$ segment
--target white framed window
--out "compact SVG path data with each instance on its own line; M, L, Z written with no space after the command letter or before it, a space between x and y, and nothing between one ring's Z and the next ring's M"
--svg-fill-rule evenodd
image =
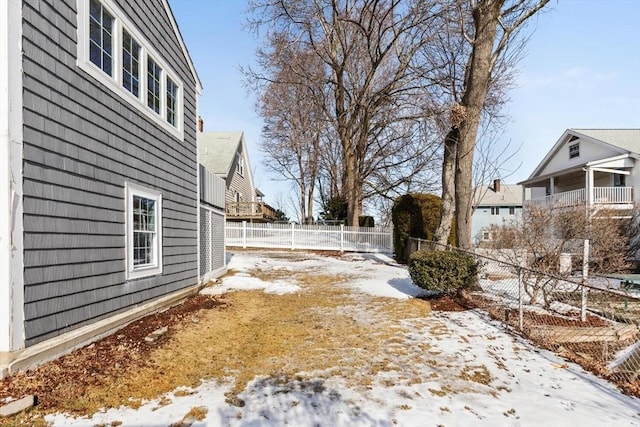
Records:
M177 122L178 104L178 92L179 88L177 84L176 85L170 77L166 77L166 119L169 124L175 126Z
M490 232L488 231L483 231L482 234L482 239L483 241L487 241L490 240Z
M137 98L140 98L140 73L141 47L137 41L128 33L126 29L122 29L122 74L122 84L124 88Z
M580 147L579 142L569 146L569 157L570 159L575 158L580 156Z
M509 215L515 215L515 207L511 206L510 208L509 206Z
M162 273L162 196L159 192L128 182L125 185L125 199L126 207L125 211L126 239L126 279L136 279Z
M184 138L183 100L183 83L165 62L151 44L142 35L117 6L113 0L77 0L78 22L77 63L79 67L180 140Z
M491 207L491 215L500 215L500 207Z
M109 76L113 76L113 29L114 19L98 0L90 0L89 21L89 60Z
M241 154L242 153L237 152L236 154L237 160L237 173L242 176L244 176L244 160Z
M155 113L160 114L161 108L161 84L162 68L151 58L147 56L147 106L152 109Z

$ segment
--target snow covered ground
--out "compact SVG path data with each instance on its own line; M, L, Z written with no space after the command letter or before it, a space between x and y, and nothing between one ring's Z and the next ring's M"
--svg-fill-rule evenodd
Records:
M137 409L126 408L110 409L86 418L75 419L60 413L46 418L54 426L87 426L106 425L141 426L348 426L562 426L640 426L640 400L623 395L610 384L549 352L538 349L518 338L505 333L499 325L480 312L438 312L426 318L401 320L397 326L408 356L390 361L392 369L382 370L365 386L355 384L336 372L304 372L294 378L273 377L255 378L238 397L246 403L242 408L225 402L225 393L231 388L232 378L227 382L205 381L196 389L182 389L148 402ZM346 274L356 278L345 283L356 294L390 298L409 298L420 295L423 291L413 285L405 268L382 255L349 255L338 259L310 254L303 259L271 256L257 252L240 252L233 255L229 267L237 272L209 292L231 292L235 289L252 289L277 294L300 292L295 279L266 281L251 276L250 272L255 269L291 272L319 269L330 274ZM366 307L344 306L355 319L367 316ZM195 407L201 407L207 415L201 420L185 417ZM420 381L412 381L406 372L412 369L420 373Z

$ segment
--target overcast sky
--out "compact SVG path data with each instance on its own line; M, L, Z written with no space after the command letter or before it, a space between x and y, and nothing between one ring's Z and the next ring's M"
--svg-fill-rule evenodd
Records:
M510 92L511 101L506 110L510 117L500 141L519 151L504 166L513 172L506 180L513 183L526 179L566 128L640 128L640 0L551 0L549 10L534 18L535 30L527 47L528 54L519 65L518 87ZM262 123L254 110L254 99L245 89L239 67L252 64L255 48L259 42L252 33L244 29L246 2L241 0L170 0L170 4L204 87L200 102L200 114L205 119L205 131L241 130L245 132L252 168L255 172L254 182L266 194L265 199L275 205L284 200L288 186L274 182L261 163L262 155L258 147Z

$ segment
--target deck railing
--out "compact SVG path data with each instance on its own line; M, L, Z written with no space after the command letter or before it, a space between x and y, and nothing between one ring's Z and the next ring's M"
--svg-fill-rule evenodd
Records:
M245 218L249 219L254 218L259 218L273 220L275 217L275 209L263 202L226 202L226 213L228 218Z

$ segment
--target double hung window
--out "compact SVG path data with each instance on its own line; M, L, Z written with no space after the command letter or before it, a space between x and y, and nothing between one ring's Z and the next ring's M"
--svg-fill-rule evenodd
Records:
M140 96L140 54L141 48L138 42L124 29L122 31L122 41L123 45L122 54L122 70L123 74L122 79L122 83L123 87L137 98Z
M162 273L162 197L160 193L128 182L125 187L126 197L127 259L127 279L133 279Z
M160 87L161 81L162 69L153 59L149 58L147 60L147 103L148 107L158 114L160 114L161 104L161 91Z
M89 35L89 58L91 62L109 76L113 76L113 35L114 19L98 0L91 0L90 4L89 19L89 24L90 28Z

